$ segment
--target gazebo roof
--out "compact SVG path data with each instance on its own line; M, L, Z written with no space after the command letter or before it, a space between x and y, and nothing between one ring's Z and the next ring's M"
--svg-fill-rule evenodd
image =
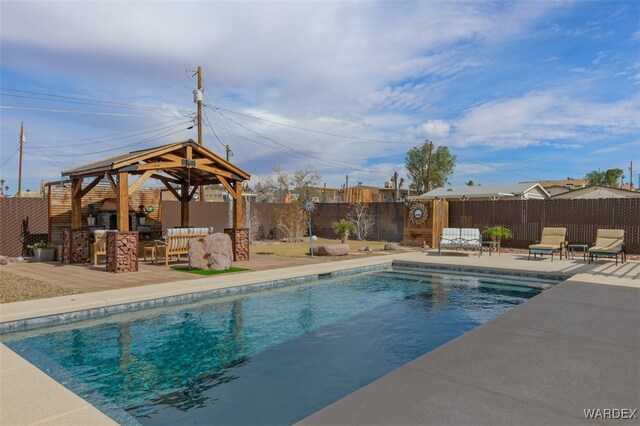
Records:
M190 139L183 141L148 149L133 151L90 163L71 169L63 171L61 175L71 178L79 178L105 175L110 175L121 172L126 172L130 174L142 174L147 173L149 177L175 183L188 181L190 185L204 185L248 180L250 175L194 141Z

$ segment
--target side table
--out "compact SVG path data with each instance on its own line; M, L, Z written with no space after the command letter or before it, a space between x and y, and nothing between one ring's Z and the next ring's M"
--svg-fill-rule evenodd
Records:
M500 242L498 241L483 241L482 244L488 246L489 255L491 256L492 252L495 251L500 255Z
M586 244L569 244L567 247L568 252L571 254L571 258L573 261L574 257L575 251L577 248L583 252L583 261L586 262L587 258L588 249L588 245Z

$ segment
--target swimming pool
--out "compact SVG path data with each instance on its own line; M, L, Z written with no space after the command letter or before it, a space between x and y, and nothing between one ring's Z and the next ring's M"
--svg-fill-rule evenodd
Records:
M3 336L4 343L67 387L119 422L125 424L290 424L341 398L411 360L437 347L534 296L548 283L521 277L501 276L474 276L425 271L394 271L390 270L324 279L262 292L204 300L192 304L117 315L102 319Z

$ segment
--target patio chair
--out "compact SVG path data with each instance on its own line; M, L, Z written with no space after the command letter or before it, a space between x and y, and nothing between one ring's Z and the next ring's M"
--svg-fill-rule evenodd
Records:
M480 230L477 228L460 228L460 248L474 250L479 250L479 256L483 255L482 254L482 239Z
M529 250L528 259L530 259L531 254L534 254L534 259L538 254L541 255L547 254L551 255L551 259L553 262L553 255L554 251L559 251L560 255L560 259L562 259L562 253L564 249L566 249L567 244L566 239L566 228L562 227L561 228L551 227L544 227L542 233L541 240L537 243L529 246Z
M98 256L106 256L106 230L94 230L94 237L95 239L93 245L94 265L97 266L98 264Z
M617 267L618 261L618 255L621 254L621 263L626 262L626 251L624 243L624 230L616 229L598 229L596 239L594 246L588 249L590 263L599 257L615 257Z
M459 248L460 242L460 228L443 228L439 241L438 254L441 255L441 250L444 248Z

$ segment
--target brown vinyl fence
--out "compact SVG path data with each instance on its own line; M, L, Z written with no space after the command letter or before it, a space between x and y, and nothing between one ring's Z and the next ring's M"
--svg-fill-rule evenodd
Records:
M47 211L48 201L45 199L31 198L0 198L0 255L16 257L17 256L26 256L30 255L30 251L26 246L32 243L48 240L48 215Z
M474 227L483 230L486 226L503 225L512 230L514 238L503 242L506 247L524 248L540 238L542 228L546 226L559 226L567 228L569 242L591 244L595 241L597 229L624 229L628 253L640 254L640 198L628 199L559 200L450 201L449 206L449 227ZM9 256L28 255L27 244L47 239L50 231L54 240L60 227L69 226L64 219L69 214L62 211L63 203L57 206L57 194L52 201L51 220L48 215L48 200L27 198L0 198L0 255ZM403 203L369 203L375 223L370 240L401 241L403 230ZM193 202L190 206L190 226L213 226L218 232L231 225L231 212L228 202ZM253 239L279 238L274 218L274 212L280 205L272 203L250 203L245 212L245 226L253 228ZM347 202L318 204L312 216L313 233L320 237L335 238L331 224L347 216L350 206ZM162 223L162 229L180 226L180 204L176 201L160 201L160 208L154 212ZM146 201L151 205L156 204L153 197Z
M374 220L374 227L368 239L386 241L402 241L403 225L403 203L367 203ZM282 238L277 228L274 212L282 205L278 203L259 203L251 202L245 209L244 223L246 228L252 228L252 238L257 240ZM226 202L196 202L190 202L190 226L197 227L207 227L212 226L216 232L221 232L225 228L230 227L232 210L230 204ZM336 238L331 224L346 217L351 207L350 203L318 203L312 215L312 231L315 236L326 238ZM162 229L180 226L180 203L176 201L162 201Z
M567 227L568 243L580 243L592 245L595 241L597 229L625 229L625 240L628 253L640 253L640 198L627 198L623 199L590 199L522 200L474 201L450 201L450 227L469 227L483 229L487 226L501 225L511 229L514 238L502 242L505 247L524 248L541 238L542 227Z

